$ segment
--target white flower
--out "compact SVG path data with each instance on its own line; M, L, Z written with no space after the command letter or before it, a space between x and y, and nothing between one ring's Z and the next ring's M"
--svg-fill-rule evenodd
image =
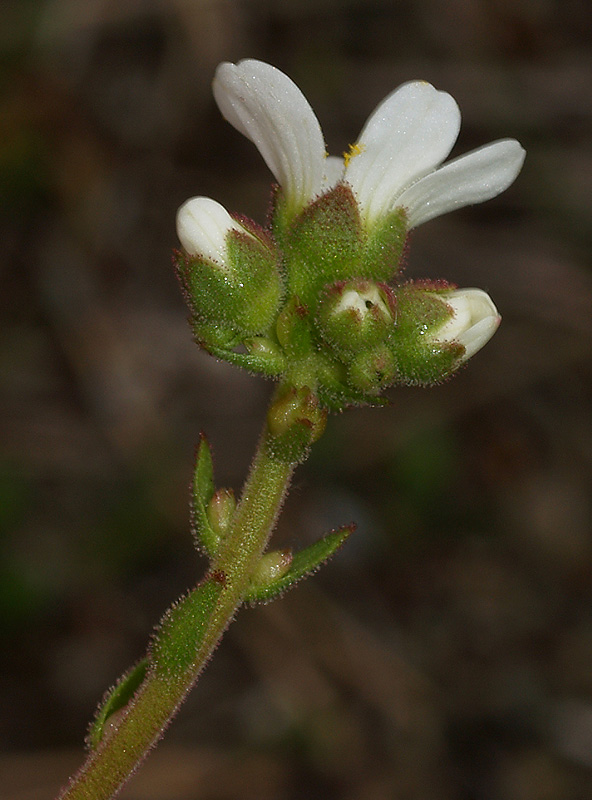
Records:
M245 229L236 222L221 204L207 197L194 197L185 202L179 209L177 213L177 235L182 245L189 255L200 255L220 265L225 266L227 251L227 236L231 229L245 233Z
M342 180L350 184L358 200L363 218L369 224L397 208L406 209L410 228L456 208L490 199L503 191L514 181L523 163L525 152L516 140L506 139L491 143L440 167L456 141L460 126L460 111L452 97L425 82L417 81L404 84L386 97L369 118L358 140L345 159L327 158L320 125L310 105L296 85L282 72L270 65L256 60L242 60L238 64L224 63L218 67L213 86L215 98L225 118L256 145L282 188L291 213L297 213L309 202Z
M487 293L479 289L469 288L456 290L443 295L438 295L453 311L453 315L432 336L433 340L441 344L454 342L462 344L466 348L460 363L469 359L489 341L499 326L501 318L493 302Z

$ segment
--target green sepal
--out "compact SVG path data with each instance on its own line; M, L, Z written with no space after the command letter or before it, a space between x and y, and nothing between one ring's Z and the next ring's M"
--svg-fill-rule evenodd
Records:
M322 406L330 411L340 412L351 406L383 406L388 404L388 400L375 395L369 394L348 384L346 366L319 354L317 358L318 367L317 374L318 380L317 395Z
M374 223L367 235L364 245L362 257L363 275L382 281L391 280L400 270L408 233L407 218L404 209L397 208Z
M268 602L283 594L288 589L295 585L299 581L319 569L342 545L355 529L356 526L352 524L331 532L316 542L299 552L294 554L289 569L278 578L264 585L252 585L245 596L245 601L251 603Z
M224 331L234 332L247 336L256 335L268 329L277 315L284 289L279 267L279 256L270 238L263 235L259 237L233 229L228 232L226 239L227 254L224 264L214 262L199 254L191 255L181 252L175 252L176 268L184 290L185 298L194 316L202 325L210 324L214 330L219 326ZM205 346L210 343L204 335Z
M221 302L225 304L232 320L236 322L237 328L248 335L255 335L266 331L272 324L280 307L284 291L284 285L279 266L279 255L272 240L261 231L261 240L248 235L232 231L227 238L228 254L229 261L234 267L236 279L229 294L229 283L223 282Z
M396 382L400 384L426 386L438 384L453 374L459 366L463 355L465 351L463 346L457 343L439 344L433 343L422 346L422 342L410 342L403 345L393 340L390 344L390 348L397 365L397 373Z
M418 281L410 281L397 287L394 291L397 311L397 332L404 337L412 335L423 336L436 330L450 318L453 312L451 308L445 303L445 294L454 287L446 282L440 281L435 282L420 280Z
M207 513L207 507L214 493L213 463L210 446L205 436L202 432L196 450L195 464L192 488L191 505L192 526L195 543L198 549L204 551L209 557L215 557L218 550L220 539L219 535L215 532L210 524Z
M354 277L364 272L360 259L363 234L357 202L352 191L347 185L340 184L313 202L296 218L287 232L283 243L289 287L311 311L319 292L325 284Z
M281 375L286 370L286 360L285 355L279 345L271 339L264 337L253 337L244 340L243 344L247 350L248 362L251 366L246 368L271 376Z
M90 726L86 739L86 743L89 750L95 750L100 743L105 733L105 727L111 716L125 707L132 698L143 681L149 665L148 659L143 659L122 676L112 688L108 690L96 713L95 717Z
M205 580L188 594L175 603L165 614L154 634L150 650L150 663L155 675L170 680L175 678L184 680L187 673L195 670L198 659L198 650L207 629L207 624L212 614L225 583L225 574L217 571L208 575Z
M269 217L270 227L273 232L274 239L280 247L283 247L286 235L289 229L291 222L301 213L302 209L301 204L297 204L293 201L289 202L282 188L277 184L273 184L272 188Z
M276 331L279 342L289 358L294 359L308 356L313 350L309 315L307 307L303 305L296 295L292 295L280 313L277 320Z
M268 377L276 377L280 375L284 372L286 365L284 354L272 355L255 351L253 352L236 352L235 350L210 346L206 348L208 352L217 358L231 364L242 368L254 374L258 374ZM246 339L244 343L245 348L249 348L249 342L252 340Z
M207 351L213 354L217 351L224 351L231 350L240 344L241 339L241 335L231 328L215 323L208 322L198 318L194 317L191 322L194 339L198 345Z

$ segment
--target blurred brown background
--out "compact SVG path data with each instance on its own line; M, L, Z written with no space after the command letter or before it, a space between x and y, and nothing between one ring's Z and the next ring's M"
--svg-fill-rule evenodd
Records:
M152 626L169 603L197 578L204 566L190 544L187 503L193 447L202 428L213 443L219 484L239 488L257 437L269 385L204 356L193 344L170 260L176 207L190 195L205 194L263 221L271 178L254 147L220 119L209 85L217 62L249 56L271 61L298 82L318 113L332 153L352 143L375 103L405 79L423 78L452 93L463 111L463 129L454 155L505 135L519 138L529 153L517 184L493 202L437 219L414 233L408 272L489 289L505 320L495 338L454 381L430 390L398 389L390 409L350 411L333 420L309 462L299 470L276 540L299 547L330 527L357 520L359 531L329 566L278 603L241 613L163 744L125 791L127 800L334 800L582 800L592 795L592 275L590 269L592 147L592 8L586 0L343 0L169 0L4 0L0 7L2 216L1 271L0 633L3 652L0 680L0 798L48 800L79 761L86 724L105 688L143 652Z

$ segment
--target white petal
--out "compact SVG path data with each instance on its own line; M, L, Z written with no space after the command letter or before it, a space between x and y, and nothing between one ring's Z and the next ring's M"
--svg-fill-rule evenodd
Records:
M458 342L466 348L462 358L463 362L467 360L486 344L498 328L501 318L493 302L487 293L479 289L471 288L455 290L440 297L453 309L453 315L438 331L435 337L438 342Z
M460 112L456 103L449 94L437 90L427 82L406 83L393 92L376 108L363 129L358 143L361 153L352 156L346 170L346 179L352 186L367 218L375 218L393 208L396 197L411 183L432 170L446 158L457 138L460 126Z
M226 240L228 232L232 229L245 232L243 228L235 221L221 204L207 197L194 197L185 202L179 209L177 213L177 235L184 249L191 255L201 255L224 266L227 251Z
M328 191L341 181L344 175L344 159L336 156L329 156L325 158L323 166L323 178L321 186L321 191L324 192Z
M452 161L416 182L397 199L396 205L407 208L409 227L415 227L437 216L467 205L482 202L498 195L511 185L521 169L525 156L525 151L516 140L509 139L498 141L480 148Z
M296 85L282 72L270 65L256 60L242 60L238 64L222 63L217 69L213 84L214 96L224 117L256 145L268 166L283 189L288 203L295 209L299 209L320 192L323 176L323 163L325 159L325 147L319 123L310 105Z

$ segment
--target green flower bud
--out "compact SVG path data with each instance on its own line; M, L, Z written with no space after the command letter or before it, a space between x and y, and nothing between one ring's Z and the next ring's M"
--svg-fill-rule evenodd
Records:
M275 583L287 573L292 563L293 559L292 551L289 549L285 549L268 552L264 554L258 563L254 573L251 578L251 592L256 592L266 588Z
M395 306L393 294L388 286L362 279L336 283L329 287L324 297L320 302L317 318L318 326L323 338L337 354L347 358L362 350L366 350L383 341L388 337L394 324Z
M327 411L320 406L317 397L305 386L300 388L291 387L278 397L269 409L267 417L268 431L267 444L272 454L279 459L295 463L305 457L310 446L321 437L326 425Z
M214 493L207 506L206 511L208 521L212 530L220 540L224 538L229 528L236 506L236 500L232 489L221 488Z
M397 374L397 363L393 354L386 344L379 344L373 349L359 353L350 364L348 370L348 384L368 395L378 395L383 389L392 384Z
M278 265L278 256L272 242L266 234L245 220L239 223L219 204L209 198L197 197L186 202L179 210L177 217L177 231L187 254L178 254L177 267L191 309L198 319L244 335L261 334L270 327L277 313L283 293L283 285Z
M408 284L396 290L397 304L397 324L393 335L390 340L390 348L396 360L398 375L401 381L414 384L425 384L436 383L449 375L474 354L489 340L499 325L500 317L492 301L486 293L477 289L454 290L440 285L418 284Z

